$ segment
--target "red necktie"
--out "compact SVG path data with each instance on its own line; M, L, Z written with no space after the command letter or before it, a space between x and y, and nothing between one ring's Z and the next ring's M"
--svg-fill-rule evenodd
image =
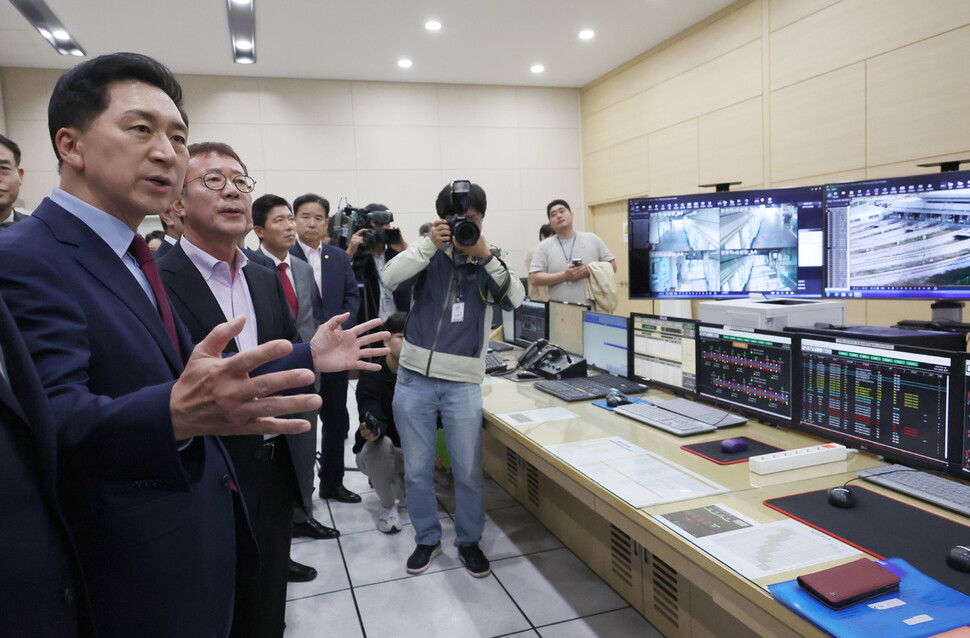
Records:
M167 333L180 359L182 356L175 327L173 315L166 295L151 251L143 237L136 233L128 250L136 260L146 277L154 295L159 313Z
M286 270L288 266L285 262L281 262L277 265L286 298L293 313L294 319L298 314L298 305L296 295L290 279L286 274Z

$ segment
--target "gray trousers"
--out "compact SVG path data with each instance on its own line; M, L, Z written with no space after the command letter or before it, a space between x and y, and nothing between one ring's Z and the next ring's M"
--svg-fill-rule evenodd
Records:
M369 479L379 497L382 507L389 508L393 506L395 499L402 499L404 495L404 465L402 449L394 446L392 440L385 436L375 442L367 441L356 457L357 466Z

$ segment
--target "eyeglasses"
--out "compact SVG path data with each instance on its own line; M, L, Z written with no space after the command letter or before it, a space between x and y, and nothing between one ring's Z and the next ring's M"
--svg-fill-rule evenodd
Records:
M197 179L202 181L202 184L207 188L214 191L219 191L224 188L229 178L217 171L210 171L192 180L188 180L187 184ZM251 193L254 189L256 182L254 179L246 175L237 175L231 178L231 182L236 189L243 193Z

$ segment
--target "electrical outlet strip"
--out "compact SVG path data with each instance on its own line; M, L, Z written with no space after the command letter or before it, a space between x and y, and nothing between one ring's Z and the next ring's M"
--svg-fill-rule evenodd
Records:
M750 471L760 474L765 474L845 460L847 453L847 447L833 442L821 445L813 446L749 457L749 464Z

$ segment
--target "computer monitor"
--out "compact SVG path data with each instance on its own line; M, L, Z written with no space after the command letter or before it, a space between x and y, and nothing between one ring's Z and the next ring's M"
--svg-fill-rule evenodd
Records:
M827 219L826 247L827 265L826 296L853 298L970 298L970 172L955 172L825 185L825 196Z
M827 439L872 451L898 462L941 470L948 467L952 353L877 342L825 339L803 336L800 340L801 395L799 424L801 428Z
M514 344L521 346L527 346L539 339L548 339L548 303L525 299L514 311Z
M602 313L587 311L583 317L582 332L583 356L589 365L617 376L628 377L628 318Z
M662 386L674 391L693 395L696 390L696 368L695 351L696 321L686 319L631 313L628 334L628 377L639 382Z
M663 297L745 297L752 293L798 297L821 297L823 284L823 221L822 186L794 188L710 193L666 197L630 199L628 203L630 298Z
M503 341L508 344L515 345L514 322L514 311L510 310L505 310L503 309L501 313L501 317L503 332Z
M552 300L548 303L548 338L551 344L558 346L567 352L579 355L583 354L583 313L590 308L586 305Z
M757 417L779 423L790 424L793 416L794 393L793 388L793 341L798 340L791 335L757 329L743 329L701 324L697 330L697 388L701 397L728 404Z

